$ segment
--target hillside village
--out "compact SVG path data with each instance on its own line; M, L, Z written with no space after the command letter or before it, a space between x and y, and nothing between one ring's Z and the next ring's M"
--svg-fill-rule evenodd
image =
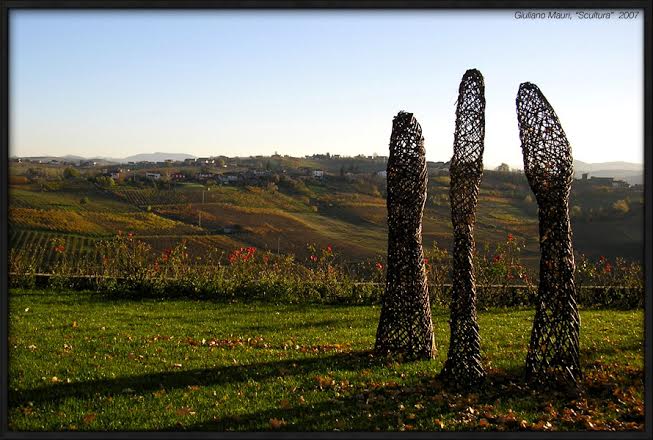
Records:
M134 183L140 181L179 182L195 182L208 184L232 185L236 184L246 185L276 182L283 175L303 178L322 179L326 176L352 178L358 175L385 178L387 156L369 156L361 155L350 157L325 153L297 158L275 154L271 156L229 157L224 156L188 158L183 160L168 159L161 161L130 161L109 166L105 161L91 160L81 160L75 161L56 158L49 159L35 158L11 158L13 164L31 164L54 168L71 167L77 170L86 177L100 177L109 178L115 183ZM639 184L632 185L625 181L614 177L591 176L587 173L582 173L582 177L577 180L579 184L597 187L633 188L641 191L643 185ZM447 175L449 163L428 161L427 166L431 175ZM522 170L511 169L505 162L493 170L503 172L523 173ZM48 173L40 169L26 174L28 178L48 177Z

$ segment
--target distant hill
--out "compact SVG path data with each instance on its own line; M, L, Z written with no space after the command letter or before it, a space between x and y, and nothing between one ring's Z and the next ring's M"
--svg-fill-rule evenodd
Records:
M33 161L40 161L43 163L47 163L53 160L61 162L67 162L75 164L78 164L83 161L89 160L93 160L100 166L104 165L108 166L118 164L119 160L107 158L85 158L80 156L70 155L64 156L34 156L26 157L24 158Z
M644 165L642 164L618 161L614 162L594 163L586 163L575 159L574 164L575 177L580 179L583 173L588 173L589 176L602 177L612 177L618 180L622 180L632 184L643 184Z
M122 162L139 162L144 161L157 162L161 162L167 160L177 160L182 161L186 159L191 159L197 157L189 154L179 153L169 153L157 152L155 153L148 153L138 154L127 157L123 159L118 159Z
M595 163L588 163L578 160L574 160L574 165L575 169L579 170L583 170L587 172L602 170L632 171L638 171L643 172L644 164L626 162L620 161L611 162Z
M83 158L85 157L75 155L66 155L61 158L67 161L76 162L82 161L87 159Z

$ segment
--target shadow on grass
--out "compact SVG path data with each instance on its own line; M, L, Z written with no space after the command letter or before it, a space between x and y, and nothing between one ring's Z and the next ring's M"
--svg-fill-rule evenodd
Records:
M196 386L213 386L264 380L284 376L304 376L303 383L290 402L280 407L245 413L230 414L217 419L205 414L205 419L191 425L178 424L162 427L162 431L259 431L277 429L289 431L342 429L366 431L381 430L395 430L404 425L412 425L419 431L419 422L430 428L434 419L461 420L475 413L474 424L455 426L457 430L477 429L480 418L486 416L483 408L502 402L505 407L528 413L543 413L548 402L553 402L558 409L571 404L580 396L557 390L537 390L525 385L522 367L506 370L491 369L482 386L466 392L453 389L434 372L408 377L401 384L390 380L381 383L372 379L343 387L340 381L320 383L333 372L359 371L388 365L389 358L374 356L370 351L357 351L242 365L228 365L220 367L155 373L74 383L57 383L21 391L10 391L9 400L11 408L48 403L61 403L67 399L93 400L99 397L133 393L144 394L162 389L170 390ZM615 389L632 385L642 387L643 370L635 368L619 369L619 376L598 380L595 376L585 379L581 398L594 399L604 405L612 401ZM299 398L302 391L308 396L325 396L321 401L310 403ZM604 366L597 362L585 368ZM507 430L520 429L513 424ZM469 412L470 407L476 408L474 413ZM449 423L445 429L452 429Z
M70 398L86 399L104 395L124 394L126 390L141 394L158 390L162 388L168 390L190 386L209 386L245 382L251 379L258 381L280 376L315 374L325 373L330 370L353 371L383 365L387 360L372 356L370 351L340 353L312 357L242 365L230 365L213 368L163 372L107 379L103 379L74 383L57 383L26 390L10 391L9 396L10 406L14 407L29 403L54 402Z
M411 426L418 431L420 420L432 430L432 419L459 419L455 430L478 430L480 418L497 419L498 414L493 410L482 410L502 402L509 407L522 412L545 413L546 406L550 403L559 408L575 405L578 400L593 399L609 402L611 395L604 392L608 387L598 384L586 383L583 392L579 394L555 390L536 390L523 384L523 369L490 371L484 384L470 392L457 392L437 377L423 377L408 384L388 384L384 386L368 386L338 397L329 398L313 404L295 400L292 405L255 412L216 417L185 426L181 422L160 429L164 431L311 431L340 430L358 431L397 430L401 427ZM642 378L642 371L625 372L624 382L635 383ZM585 424L572 420L565 427L570 430L586 430ZM509 431L529 428L520 428L517 421L505 424L502 428ZM471 416L470 407L476 408L476 416ZM630 416L623 414L623 419L628 422ZM446 429L452 429L450 424Z

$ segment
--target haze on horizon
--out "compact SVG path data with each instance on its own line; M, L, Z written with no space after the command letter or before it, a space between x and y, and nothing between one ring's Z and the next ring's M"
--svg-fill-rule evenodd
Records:
M123 157L150 152L188 153L195 156L306 155L328 153L346 155L387 155L392 118L400 109L413 112L423 128L428 161L449 161L452 151L455 109L459 80L467 68L478 68L484 75L486 87L486 136L484 162L489 167L503 162L520 167L522 163L514 101L520 82L530 81L538 85L555 109L571 143L574 159L593 163L615 161L643 163L643 19L627 20L517 20L513 10L463 11L89 11L12 10L10 20L10 156L48 156Z

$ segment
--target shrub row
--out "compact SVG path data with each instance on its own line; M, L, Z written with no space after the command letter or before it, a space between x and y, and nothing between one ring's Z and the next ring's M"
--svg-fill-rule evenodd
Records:
M161 298L184 297L232 301L266 301L284 303L373 304L380 303L384 288L385 261L370 261L356 265L348 265L339 261L331 246L321 249L309 245L310 257L305 261L297 261L294 256L263 253L252 247L236 249L228 255L209 253L203 257L189 258L184 242L158 253L145 243L136 239L130 234L119 234L115 238L98 242L99 264L94 261L69 261L63 240L55 239L52 244L55 257L50 275L39 275L30 257L35 254L28 249L12 250L10 257L10 282L12 287L63 289L89 289L116 298ZM490 249L487 245L475 255L478 309L497 307L535 306L538 277L521 264L519 254L524 247L509 234L505 242ZM620 259L612 262L603 257L595 261L578 255L576 277L578 303L583 307L640 308L644 305L643 273L640 266ZM447 251L434 247L424 253L433 304L447 306L450 300L451 281L450 276L451 259Z

